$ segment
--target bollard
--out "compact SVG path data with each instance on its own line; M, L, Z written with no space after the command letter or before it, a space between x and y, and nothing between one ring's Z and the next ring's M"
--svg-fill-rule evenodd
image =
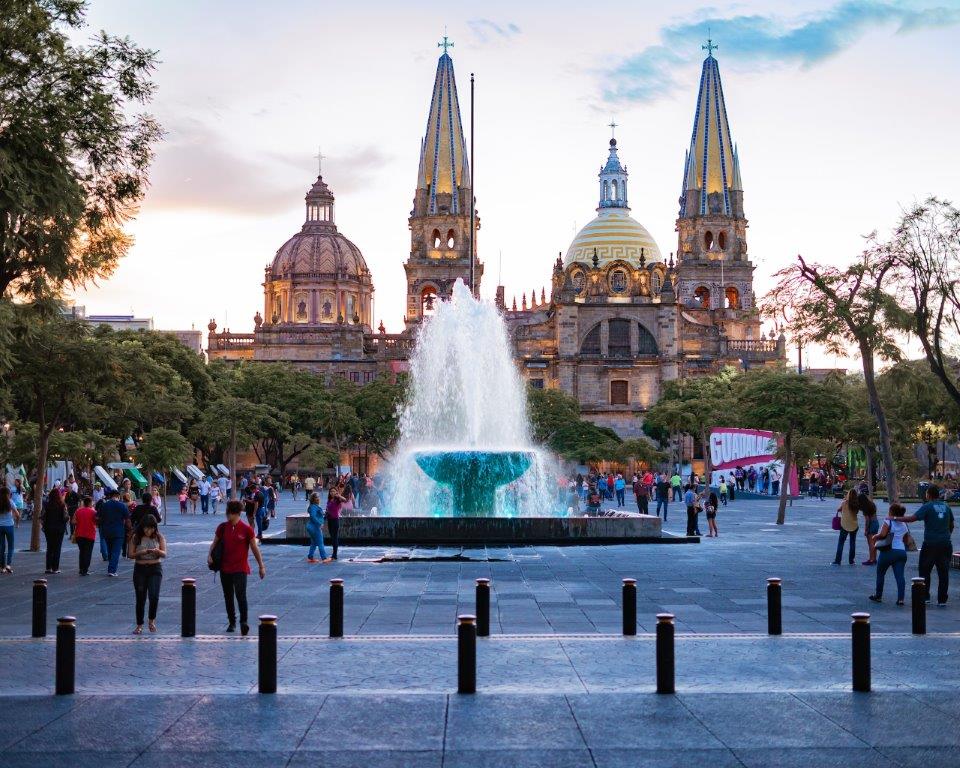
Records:
M782 579L775 577L767 579L768 635L782 635Z
M182 637L187 638L195 637L196 633L196 580L192 578L182 578L181 605L181 615Z
M476 640L477 634L476 617L472 615L459 615L458 620L458 693L463 694L472 694L476 692Z
M859 692L869 692L871 688L870 631L870 613L853 613L851 630L852 642L852 674L853 690Z
M57 618L55 658L55 695L73 695L75 691L76 632L76 619L71 616Z
M662 694L675 694L675 667L674 636L675 632L674 621L674 615L669 613L661 613L656 616L657 620L656 633L656 692Z
M622 631L624 636L635 636L637 633L637 599L636 580L631 578L624 578L622 589L622 619L623 627Z
M912 633L920 635L926 634L926 586L925 579L921 577L914 577L912 580L911 593L912 625Z
M484 578L477 578L476 581L475 601L476 605L477 627L477 636L482 637L487 637L490 633L490 579Z
M336 578L330 580L329 636L332 638L343 638L343 631L344 597L343 579Z
M276 693L277 687L277 617L273 615L261 615L259 619L258 640L258 689L261 694L271 694Z
M36 579L33 583L32 626L32 638L42 638L46 636L47 594L47 579Z

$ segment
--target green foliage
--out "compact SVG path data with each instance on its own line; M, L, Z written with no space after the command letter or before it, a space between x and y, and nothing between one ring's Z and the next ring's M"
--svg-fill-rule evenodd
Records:
M580 421L579 405L576 399L559 389L542 389L527 387L527 408L534 442L549 445L558 431Z
M136 106L149 100L154 89L149 77L155 65L155 53L136 47L130 40L99 33L87 46L73 44L84 24L85 3L74 0L23 0L6 4L0 36L0 296L31 298L54 295L62 289L110 274L131 243L121 226L133 215L146 187L146 172L152 157L152 145L160 138L161 129L149 115L135 113Z
M147 469L161 472L165 475L171 468L181 466L192 461L194 453L193 445L178 431L162 427L157 427L145 435L138 446L138 458Z
M352 397L352 404L359 420L359 429L357 433L357 441L366 444L369 451L386 457L390 455L399 437L399 415L407 394L408 382L406 375L400 375L395 383L387 376L379 376L374 381L356 389Z

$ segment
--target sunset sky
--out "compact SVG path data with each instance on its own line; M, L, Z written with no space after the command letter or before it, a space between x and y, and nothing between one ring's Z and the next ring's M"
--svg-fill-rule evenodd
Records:
M470 71L477 73L475 193L482 224L477 251L486 268L481 294L492 299L499 276L509 299L548 284L553 262L597 207L597 172L605 159L610 120L615 117L621 158L629 168L632 215L652 233L664 255L676 250L675 219L707 28L716 44L733 139L739 147L756 291L763 294L773 273L800 252L810 259L842 264L860 250L863 235L892 227L902 207L931 194L960 202L960 156L956 144L960 114L956 85L960 76L960 0L726 3L582 2L345 2L290 0L92 0L89 32L102 28L159 51L158 94L150 108L167 130L152 170L152 187L131 230L137 244L112 278L75 296L92 313L130 313L153 318L160 329L204 328L210 318L234 331L252 331L254 312L263 310L262 269L303 222L303 195L316 177L318 147L323 149L324 176L337 198L337 225L365 254L375 282L375 322L399 332L404 311L403 264L410 250L407 225L440 39L447 27L466 124ZM810 364L833 364L814 350Z

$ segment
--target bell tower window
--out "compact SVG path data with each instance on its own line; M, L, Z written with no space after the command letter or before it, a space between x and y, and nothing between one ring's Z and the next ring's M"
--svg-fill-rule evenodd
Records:
M441 240L440 231L436 228L433 232L431 237L434 249L439 249L441 246Z
M448 231L447 236L446 244L448 249L454 249L456 245L456 240L454 231L452 229Z
M728 286L725 291L725 304L726 308L735 310L740 308L740 299L739 292L736 287Z
M422 289L420 298L421 314L424 318L431 316L435 313L439 299L438 298L436 289L432 286L427 286Z
M724 231L718 233L717 239L719 250L725 250L726 246L726 235Z
M700 286L694 290L694 298L696 303L700 308L709 309L710 307L710 290L704 286Z
M705 250L709 250L713 243L713 235L711 231L706 231L704 235L704 246Z

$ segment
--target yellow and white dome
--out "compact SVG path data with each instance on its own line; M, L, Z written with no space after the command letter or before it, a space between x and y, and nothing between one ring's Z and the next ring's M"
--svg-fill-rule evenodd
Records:
M638 222L630 216L628 208L602 208L598 215L578 232L567 251L564 262L565 267L577 262L592 265L595 253L600 266L619 259L637 263L642 255L646 263L659 262L663 260L659 249L651 234Z

